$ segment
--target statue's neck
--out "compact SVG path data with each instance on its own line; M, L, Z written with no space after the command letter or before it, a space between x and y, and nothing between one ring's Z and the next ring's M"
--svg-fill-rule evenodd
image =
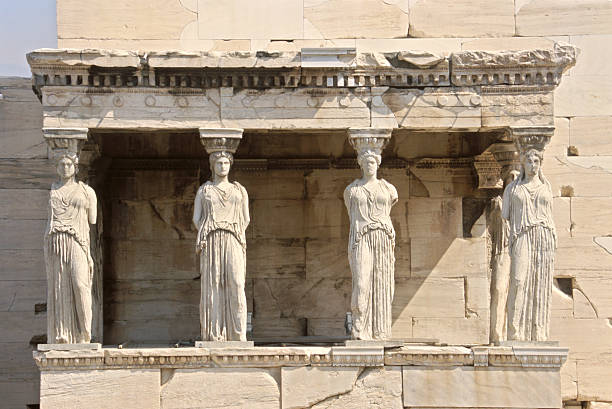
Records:
M57 183L58 187L70 186L76 183L75 177L73 176L66 178L60 178L60 179Z
M229 183L228 177L227 175L225 176L214 175L213 178L213 184L216 185L225 184Z

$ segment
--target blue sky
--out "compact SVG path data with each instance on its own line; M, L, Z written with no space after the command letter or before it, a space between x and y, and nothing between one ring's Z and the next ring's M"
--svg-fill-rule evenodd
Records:
M31 76L25 57L26 53L35 49L47 47L53 48L57 47L56 10L56 0L0 0L0 47L0 76L16 76L27 77Z

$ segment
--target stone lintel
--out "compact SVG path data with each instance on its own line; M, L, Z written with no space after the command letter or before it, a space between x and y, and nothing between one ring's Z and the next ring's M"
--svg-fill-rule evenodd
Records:
M57 157L65 153L71 153L79 156L84 143L88 137L88 128L57 128L46 127L42 128L44 140L45 139L50 149L49 154L50 159Z

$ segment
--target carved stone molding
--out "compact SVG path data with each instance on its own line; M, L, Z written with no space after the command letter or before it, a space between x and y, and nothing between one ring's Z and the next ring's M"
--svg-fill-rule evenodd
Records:
M104 348L100 350L34 351L34 359L41 371L67 370L151 368L244 367L340 366L362 367L391 365L396 366L503 366L537 368L560 368L567 358L568 349L548 346L502 347L476 346L472 347L407 345L400 348L386 349L379 347L266 347L236 348Z
M242 138L243 129L229 128L199 128L200 140L209 154L215 152L225 151L233 154L235 153Z
M494 155L490 151L485 151L483 154L475 156L474 161L474 167L478 176L478 189L501 189L503 186L503 181L501 178L501 171L502 167L500 165L495 159Z
M88 137L88 128L42 128L43 136L47 143L50 149L50 158L55 157L62 154L69 153L79 156L84 143Z
M166 51L144 52L99 50L43 49L28 54L28 61L32 69L35 88L50 86L131 87L211 88L224 87L251 88L310 86L315 87L414 86L446 86L455 85L557 85L562 73L575 63L576 49L569 45L555 44L555 48L502 52L468 51L454 53L447 57L422 52L360 53L350 49L305 49L300 52L191 52Z
M390 140L392 132L392 129L380 128L348 128L348 138L351 145L357 152L359 154L369 151L379 155Z
M517 149L521 154L530 149L536 149L540 151L543 151L545 147L549 142L554 133L554 126L531 126L529 127L510 127L509 132L510 136L515 144Z

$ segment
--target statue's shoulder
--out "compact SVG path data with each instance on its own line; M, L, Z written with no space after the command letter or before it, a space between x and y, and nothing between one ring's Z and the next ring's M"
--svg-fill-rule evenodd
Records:
M345 192L347 192L357 187L361 186L361 183L360 179L356 179L348 185L345 189Z
M209 189L212 184L212 182L211 181L207 181L199 187L197 193L202 193Z
M239 183L240 182L234 181L231 183L235 186L236 186L243 196L247 196L247 192L244 186Z
M93 198L94 199L96 198L96 194L93 188L81 181L78 182L89 198Z

